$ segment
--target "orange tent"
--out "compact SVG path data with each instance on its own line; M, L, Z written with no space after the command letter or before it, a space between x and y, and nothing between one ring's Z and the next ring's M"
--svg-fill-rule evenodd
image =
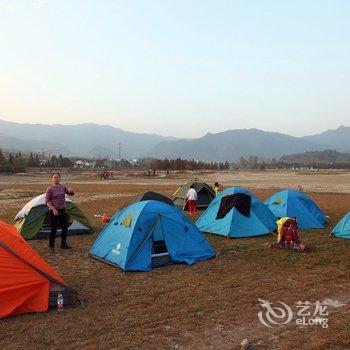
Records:
M61 292L66 300L69 293L77 294L75 290L69 287L65 282L30 246L18 233L14 227L0 220L0 319L13 315L29 312L40 312L47 311L50 305L50 296L53 306L57 298L57 294Z

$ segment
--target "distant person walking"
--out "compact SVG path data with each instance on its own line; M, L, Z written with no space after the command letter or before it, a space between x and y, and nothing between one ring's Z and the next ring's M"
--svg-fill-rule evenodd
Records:
M196 190L195 190L193 185L191 185L190 188L187 193L187 198L188 202L189 212L190 215L194 215L197 214L196 201L197 203L198 196Z
M50 211L51 226L51 230L49 242L49 246L51 250L54 250L55 244L55 239L57 231L58 225L60 225L62 231L61 236L61 249L70 249L70 246L67 245L67 237L68 225L66 216L65 205L65 194L74 195L74 191L71 189L61 185L61 177L60 173L55 172L52 176L52 185L47 188L46 193L46 203Z

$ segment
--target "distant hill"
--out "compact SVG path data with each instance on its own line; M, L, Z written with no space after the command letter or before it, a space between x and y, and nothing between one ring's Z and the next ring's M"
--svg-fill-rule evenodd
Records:
M147 155L158 158L162 158L166 157L171 158L178 156L182 158L193 158L205 161L210 161L214 160L221 161L237 161L241 156L248 157L252 155L260 157L272 157L279 158L285 154L304 152L306 150L318 150L323 149L323 146L303 139L283 134L253 129L237 129L214 134L210 133L200 138L189 141L185 140L169 141L164 141L153 148Z
M332 164L346 164L350 165L350 153L342 153L335 150L324 150L326 151L306 152L299 154L295 154L283 156L280 160L287 163L292 164L301 164L309 166L311 165Z
M139 157L145 152L164 140L176 140L176 138L170 137L165 137L153 134L142 134L125 131L121 129L106 125L90 124L68 125L48 125L40 124L16 123L0 120L0 133L4 135L0 142L0 147L7 148L8 144L5 140L5 136L22 140L26 140L25 144L19 141L17 142L17 150L36 150L44 148L51 150L64 150L65 155L70 156L89 156L93 155L97 156L100 153L107 152L101 156L108 156L118 157L118 143L121 142L122 152L122 157Z
M327 146L331 149L335 149L340 152L350 152L350 127L341 126L334 130L328 130L320 134L308 136L303 137L304 140L314 143L321 144Z
M165 137L154 134L144 134L125 131L121 129L106 125L90 124L68 125L53 125L16 123L0 120L0 148L24 151L39 151L43 149L68 156L91 157L105 156L118 157L118 144L121 143L122 157L127 158L151 157L158 158L174 158L178 157L206 161L228 161L233 162L238 161L240 157L256 156L262 158L279 158L284 155L302 153L306 151L320 151L328 149L333 149L343 152L350 152L350 127L342 126L334 130L328 130L320 134L302 137L295 137L284 134L253 129L244 129L230 130L218 133L209 133L202 137L194 139L179 139L172 137Z
M40 152L43 148L47 150L56 150L61 153L66 153L69 151L61 144L43 141L36 141L25 139L20 139L13 137L0 133L0 148L10 151L25 151Z
M308 152L297 154L292 154L287 156L283 156L280 160L281 162L286 163L292 166L301 166L317 168L322 169L350 169L350 153L344 153L338 152L334 150L327 150L325 151L312 152Z

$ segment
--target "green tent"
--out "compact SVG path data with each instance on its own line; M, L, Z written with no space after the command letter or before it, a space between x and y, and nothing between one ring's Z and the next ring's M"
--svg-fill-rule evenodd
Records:
M191 185L193 185L196 191L198 196L197 203L197 208L204 209L208 207L208 206L215 197L215 192L213 188L209 185L203 182L198 181L194 179L193 181L189 181L180 186L175 192L173 196L173 201L176 206L183 210L188 210L187 195L188 190L189 190Z
M26 239L41 238L48 237L51 229L50 224L50 217L48 208L45 202L45 193L34 198L26 204L16 216L15 219L15 225L19 233ZM90 222L82 211L66 196L66 206L67 220L69 224L68 235L92 233L92 228ZM57 235L60 235L60 230L58 230Z

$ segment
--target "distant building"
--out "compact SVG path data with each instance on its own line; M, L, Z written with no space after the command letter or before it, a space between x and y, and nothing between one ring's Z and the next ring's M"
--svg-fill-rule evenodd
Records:
M95 166L95 162L89 162L85 160L76 160L74 163L74 168L90 168Z

